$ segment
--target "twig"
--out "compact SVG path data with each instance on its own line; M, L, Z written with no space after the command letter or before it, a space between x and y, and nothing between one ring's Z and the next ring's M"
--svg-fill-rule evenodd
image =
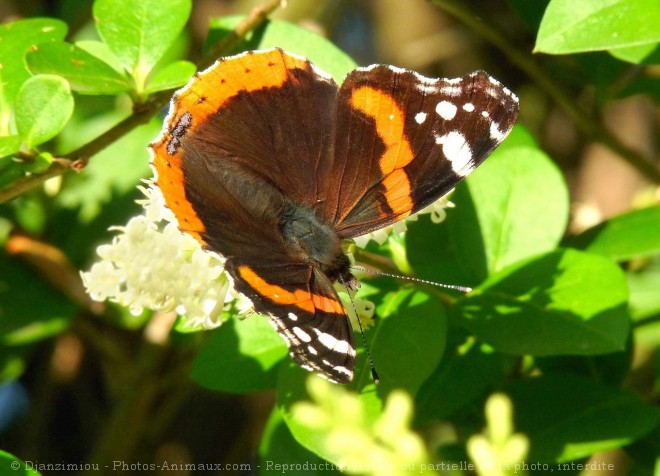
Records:
M254 8L247 17L234 27L234 29L226 36L214 44L198 63L199 70L209 66L219 57L231 51L242 38L262 24L267 18L267 16L280 6L284 0L267 0L261 5Z
M171 96L171 91L163 91L153 95L143 104L137 104L132 114L116 125L90 142L60 158L54 160L50 167L43 173L29 175L21 178L4 188L0 189L0 203L8 201L34 188L49 179L63 174L71 170L78 171L85 167L91 158L105 148L137 127L149 121L151 117L166 106ZM242 21L224 38L216 43L211 49L208 55L204 56L198 64L198 69L203 69L219 56L227 53L249 32L257 28L266 20L267 16L279 6L282 0L266 0L262 5L255 7L247 17Z
M458 2L454 0L432 0L432 3L459 20L506 54L509 60L533 80L569 115L581 131L595 141L601 142L616 153L648 179L656 183L660 183L660 171L652 162L636 151L623 144L620 140L613 135L600 123L583 111L572 98L567 95L538 64L530 55L514 46L504 35L488 24L482 21L465 6L466 2Z
M28 191L49 179L60 175L69 170L73 169L71 160L55 158L46 172L38 174L27 175L14 181L8 186L0 189L0 203L10 200Z

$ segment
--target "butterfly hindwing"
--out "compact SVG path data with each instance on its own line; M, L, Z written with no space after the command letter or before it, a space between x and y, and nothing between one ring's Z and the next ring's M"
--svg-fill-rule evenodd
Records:
M289 352L294 361L307 370L318 372L334 382L343 383L351 382L356 356L352 329L341 302L330 280L323 274L311 267L303 265L289 266L285 269L268 268L257 262L253 266L243 264L236 266L232 263L228 269L235 278L235 283L238 290L252 299L256 311L270 316L273 326L285 340L289 348Z

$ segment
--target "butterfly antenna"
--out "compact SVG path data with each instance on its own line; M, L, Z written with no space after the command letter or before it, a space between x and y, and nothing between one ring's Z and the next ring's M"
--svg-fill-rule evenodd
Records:
M404 275L400 275L369 269L359 266L351 266L351 269L364 272L399 279L403 279L408 281L426 284L446 289L449 289L465 293L471 292L473 288L464 286L440 283L433 281Z
M375 368L374 362L368 345L357 309L350 292L349 288L347 284L341 276L340 281L347 291L351 305L354 311L358 324L362 340L366 353L369 362L371 374L375 384L379 384L380 380L379 376Z

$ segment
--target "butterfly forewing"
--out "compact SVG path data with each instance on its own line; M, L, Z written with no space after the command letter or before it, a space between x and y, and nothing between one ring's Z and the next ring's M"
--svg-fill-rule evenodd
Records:
M445 194L479 165L509 133L517 117L519 103L513 94L485 73L479 72L453 80L426 78L414 72L384 65L376 65L358 69L349 74L339 91L333 175L335 194L329 219L334 221L342 237L354 237L393 223L425 207Z

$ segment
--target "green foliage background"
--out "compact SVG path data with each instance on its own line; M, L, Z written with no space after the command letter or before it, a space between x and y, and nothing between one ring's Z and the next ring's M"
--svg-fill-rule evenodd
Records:
M513 402L515 430L530 439L526 462L553 465L562 462L620 461L613 474L649 474L660 469L660 428L658 350L660 343L660 171L646 155L627 145L602 119L612 104L635 96L651 103L659 97L660 11L653 0L572 0L488 2L313 2L289 0L289 8L276 13L288 19L254 23L244 37L241 22L255 2L219 2L225 15L207 13L207 3L184 0L83 0L74 2L34 2L29 12L17 2L8 4L20 17L0 25L0 286L0 447L0 475L17 459L39 463L79 462L109 465L114 461L153 463L169 460L253 465L227 467L234 474L273 473L272 463L342 463L341 456L329 450L327 438L295 412L296 403L309 401L307 373L289 362L284 344L262 316L230 320L214 332L171 333L166 341L155 343L146 338L152 315L134 316L112 303L93 303L85 293L77 271L92 265L96 245L111 240L107 227L122 224L139 212L137 185L150 175L146 145L158 134L169 95L216 56L274 45L307 57L340 81L357 64L404 58L426 75L463 74L465 66L488 70L521 96L521 120L505 143L453 194L445 223L435 224L423 217L383 246L372 244L357 258L386 265L383 269L475 288L465 295L383 278L365 278L360 295L376 303L377 324L365 333L382 381L375 387L361 349L354 382L346 387L363 412L356 428L372 428L383 417L389 395L401 389L413 402L412 430L423 438L429 463L468 461L467 440L484 427L483 406L489 395L502 391ZM588 144L599 141L651 185L636 188L636 201L620 204L621 213L580 231L571 213L578 170ZM397 53L400 45L382 42L388 52L377 55L373 33L387 15L394 31L412 28L406 21L415 8L439 17L462 35L457 47L465 56L419 63L436 46L412 48L408 57ZM578 138L563 148L546 140L563 137L551 128L558 110ZM330 40L301 26L312 22L326 30ZM334 472L319 467L291 469L294 474ZM607 169L608 187L622 186ZM657 108L648 127L657 132ZM528 474L546 474L546 470L527 468ZM474 474L460 470L440 474Z

